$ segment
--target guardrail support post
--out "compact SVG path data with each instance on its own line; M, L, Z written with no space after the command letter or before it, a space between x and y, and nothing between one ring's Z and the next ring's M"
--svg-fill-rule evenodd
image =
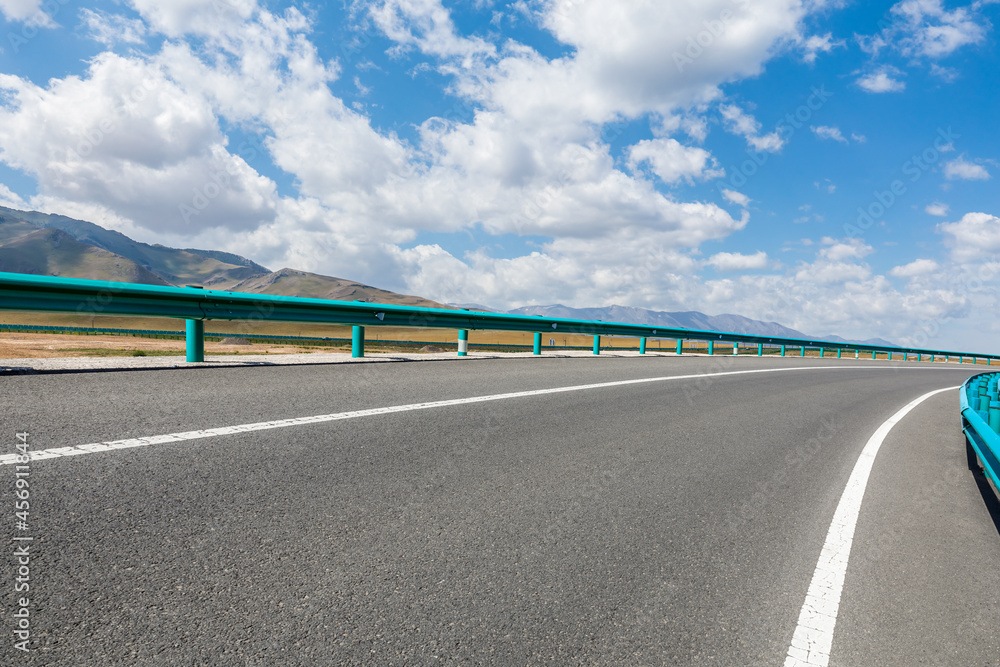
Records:
M468 348L468 330L459 330L458 347L458 356L463 357L467 356Z
M645 337L641 337L643 338L640 338L640 347L639 354L642 355L646 354L646 350L647 340Z
M762 343L758 343L757 357L758 356L763 356L763 345Z
M878 353L874 350L872 352L872 360L876 360L877 358L876 354Z
M739 354L739 343L737 342L733 344L733 355L735 356Z
M988 422L991 429L995 432L1000 433L1000 401L994 399L989 402L989 417Z
M364 327L359 325L354 325L352 332L352 358L363 358L365 355L364 347L365 343L365 338Z
M785 357L786 355L786 345L781 345L780 353L781 357Z
M708 344L708 352L709 356L714 355L714 340L710 340Z
M533 351L533 355L541 355L541 332L534 332Z
M677 342L676 353L677 355L681 355L683 352L683 340L678 338Z
M186 322L186 361L194 363L204 362L204 320L187 319Z
M825 355L825 348L821 347L820 348L820 358L823 358Z
M594 335L593 352L594 355L600 355L600 335Z
M805 357L806 355L806 346L801 346L800 351L800 355L801 357Z
M839 348L837 350L837 358L840 359L842 358L842 350L843 349Z

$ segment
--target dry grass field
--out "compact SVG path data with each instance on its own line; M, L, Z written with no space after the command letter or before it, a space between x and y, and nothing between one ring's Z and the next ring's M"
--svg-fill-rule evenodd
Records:
M46 334L30 332L0 332L0 358L41 358L82 356L183 355L186 347L183 340L125 335ZM316 352L350 352L351 326L286 323L232 322L219 320L206 322L206 332L234 337L273 336L315 337L342 340L254 342L248 345L222 344L216 340L206 340L206 354L283 354ZM184 321L172 319L5 313L0 324L19 324L43 326L149 330L179 333L184 331ZM448 350L456 349L458 331L446 329L382 327L367 326L366 331L366 352L419 352L422 345L429 344ZM530 350L533 343L533 332L469 331L470 351L482 345L493 349ZM594 337L588 335L542 334L543 349L576 348L591 349ZM638 348L638 338L602 337L600 346L605 350ZM648 339L647 351L674 352L677 345L674 339ZM708 353L708 343L685 342L684 353ZM719 343L714 350L717 355L732 355L732 344ZM743 346L740 355L756 355L756 346ZM799 348L788 348L788 356L800 356ZM819 357L819 349L809 349L805 356ZM765 348L767 356L778 354L778 348ZM837 353L827 350L826 357L835 357ZM845 352L844 358L854 358L853 352ZM886 354L879 354L879 359L886 359Z

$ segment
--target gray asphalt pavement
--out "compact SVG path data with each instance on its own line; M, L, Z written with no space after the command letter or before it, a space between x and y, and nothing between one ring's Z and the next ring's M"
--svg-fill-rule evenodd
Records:
M14 649L15 547L5 547L0 584L3 626L0 663L19 665L781 665L833 513L859 453L878 426L906 403L933 389L958 385L979 367L826 360L685 358L514 359L418 363L136 371L0 377L0 430L13 453L14 431L28 430L33 450L370 408L639 378L810 366L821 369L652 382L365 417L31 462L31 647L27 655ZM1000 533L975 477L968 468L955 391L918 406L890 435L876 461L858 524L830 665L1000 665L995 629L1000 626ZM14 537L14 466L0 466L0 535Z

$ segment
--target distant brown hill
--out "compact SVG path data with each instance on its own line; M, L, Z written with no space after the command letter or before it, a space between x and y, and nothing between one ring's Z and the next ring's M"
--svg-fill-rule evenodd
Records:
M69 277L98 280L106 280L163 285L169 284L155 274L124 257L97 247L79 242L69 234L57 229L36 229L0 244L0 270L10 272Z
M105 229L95 224L62 216L23 211L0 207L0 271L8 272L161 285L199 284L209 289L351 301L362 301L426 307L448 307L433 301L416 296L404 295L349 280L285 268L276 272L236 254L215 250L181 249L138 242L118 232Z
M231 291L265 294L284 295L345 301L359 301L394 304L420 307L443 308L449 307L436 302L416 296L403 295L353 281L285 268L278 271L254 277L243 281L230 288Z

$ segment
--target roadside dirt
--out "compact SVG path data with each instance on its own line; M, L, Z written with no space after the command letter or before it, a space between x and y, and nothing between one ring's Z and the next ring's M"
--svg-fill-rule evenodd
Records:
M74 335L52 334L37 335L19 332L1 332L0 337L0 358L45 358L91 356L128 356L135 350L158 353L171 352L181 357L186 353L184 341L109 335ZM350 351L345 348L327 347L306 347L294 345L267 345L263 344L233 345L208 341L205 346L206 354L298 354L317 351L330 352Z

